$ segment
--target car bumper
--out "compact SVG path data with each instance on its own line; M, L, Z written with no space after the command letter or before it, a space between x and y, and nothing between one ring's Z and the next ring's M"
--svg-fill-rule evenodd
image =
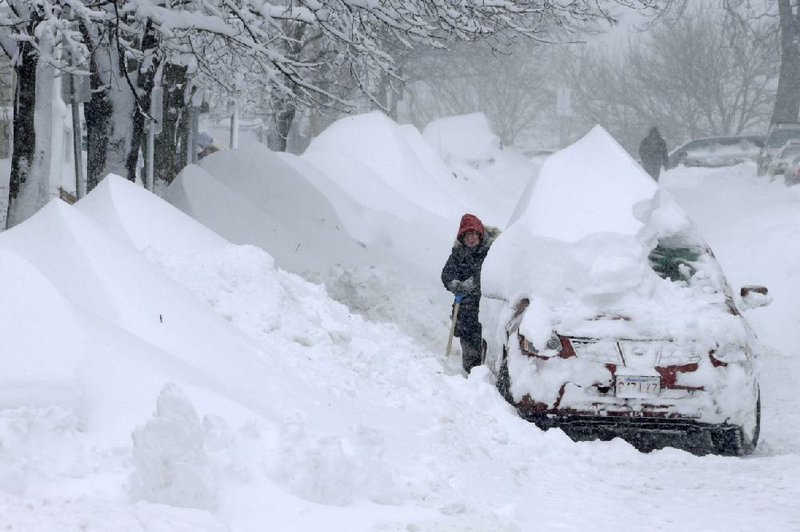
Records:
M745 385L744 372L740 373L741 380L735 378L728 382L724 370L720 369L712 387L706 389L662 388L657 395L645 398L622 398L616 396L612 382L603 387L593 386L587 381L581 383L567 382L556 388L545 386L539 389L540 393L515 394L515 407L532 415L579 416L594 416L600 418L626 419L630 418L677 419L710 424L720 424L725 423L742 424L744 416L755 401L755 383L751 380Z
M716 424L704 423L688 419L657 417L640 417L542 414L518 407L520 416L544 430L559 428L574 441L609 440L618 437L628 442L641 451L649 451L669 446L697 454L715 453L740 455L746 452L741 442L741 432L739 427L724 423Z

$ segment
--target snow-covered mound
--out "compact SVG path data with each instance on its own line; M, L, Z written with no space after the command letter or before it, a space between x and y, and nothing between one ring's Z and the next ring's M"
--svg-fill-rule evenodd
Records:
M424 128L423 135L426 141L443 160L459 183L458 189L464 200L478 216L491 220L492 226L505 227L522 190L538 173L539 163L534 163L521 154L510 149L503 149L499 137L492 131L488 120L482 112L442 118L433 121Z
M344 176L347 180L336 182L355 198L368 206L373 206L375 201L390 201L399 202L399 212L404 213L404 204L416 205L445 220L457 218L469 209L460 199L448 168L426 143L414 126L399 126L378 111L367 114L344 118L333 124L312 141L303 156L325 173L327 157L336 156L358 163L352 168L354 175ZM379 196L370 192L371 186L368 182L377 178L381 187Z
M535 175L537 167L519 154L501 151L482 114L468 118L456 117L438 120L432 130L448 136L447 145L454 147L452 152L442 153L411 125L399 125L379 112L340 119L317 137L298 161L292 162L305 174L329 197L352 234L359 235L368 246L387 249L393 257L411 262L428 271L440 269L449 251L460 218L466 211L476 214L488 225L503 227L524 185ZM462 151L454 148L463 137L474 139L481 145L481 157L487 157L479 170L472 163L471 148ZM418 227L425 227L426 237L418 238Z
M234 243L257 245L272 255L278 266L296 273L325 271L338 264L350 265L368 262L363 247L352 238L329 201L307 178L266 148L253 147L244 149L218 152L202 160L202 167L187 166L166 191L165 198L172 204Z
M254 343L199 299L139 254L129 243L117 239L79 211L56 199L29 220L0 235L0 248L10 267L27 277L24 285L9 284L4 290L18 305L29 300L31 312L39 312L37 319L26 320L26 327L38 327L23 338L16 333L6 340L19 348L3 352L4 366L16 367L21 377L5 385L7 407L29 404L29 388L36 387L65 392L55 403L71 408L81 426L121 442L129 437L132 422L150 413L153 399L165 382L174 381L205 389L208 394L237 399L265 415L272 409L258 393L270 373ZM220 353L224 353L231 363L217 368ZM193 238L190 231L182 231L185 239ZM150 197L172 211L166 202ZM201 241L208 236L203 231Z
M390 321L432 343L439 342L437 331L447 325L446 297L432 301L430 293L443 294L438 288L438 272L446 258L458 220L429 222L431 229L424 237L417 232L425 216L435 217L423 209L417 208L418 219L403 221L387 212L368 208L356 202L316 169L303 160L288 154L276 154L257 146L246 149L220 152L204 158L202 167L190 164L166 190L165 199L234 243L257 246L273 256L277 267L302 275L307 280L325 283L329 295L354 311L378 321Z
M467 163L477 167L490 164L498 154L501 148L500 138L493 133L485 114L479 112L463 115L434 120L424 127L422 134L429 145L434 148L446 163L457 161Z
M290 154L278 154L290 165L300 172L330 199L348 232L364 244L373 263L395 264L398 270L410 270L421 274L432 264L444 262L451 235L447 229L449 221L403 198L379 176L357 160L332 152L318 156L307 156L297 157ZM428 238L418 238L415 228L421 225L429 228Z
M119 176L110 175L76 205L78 210L90 217L93 221L116 237L128 241L138 250L152 252L160 254L181 255L213 250L230 245L229 241L224 239L204 225L177 210L164 208L162 202L154 201L153 195L141 187L131 186L130 182Z
M641 203L645 209L658 189L657 185L609 134L600 126L595 126L589 133L569 147L548 157L543 164L537 180L531 182L522 195L508 225L519 223L531 234L574 243L590 234L607 232L634 235L644 224L629 207Z

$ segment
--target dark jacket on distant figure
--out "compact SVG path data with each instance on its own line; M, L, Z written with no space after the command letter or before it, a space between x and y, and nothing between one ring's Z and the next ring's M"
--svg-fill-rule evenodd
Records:
M491 245L500 232L496 227L484 227L478 218L467 213L462 218L458 233L450 255L441 273L441 279L446 289L457 294L463 291L454 288L453 281L466 281L471 278L473 282L470 290L464 294L464 298L461 302L455 331L455 335L474 349L480 349L482 341L481 325L479 321L479 306L481 294L481 286L480 281L482 265ZM476 230L481 236L481 241L476 247L470 248L463 243L462 239L465 233L470 230Z
M655 127L650 129L649 133L642 141L639 148L639 154L642 166L655 180L658 180L661 168L667 166L668 160L668 156L667 147L657 128Z

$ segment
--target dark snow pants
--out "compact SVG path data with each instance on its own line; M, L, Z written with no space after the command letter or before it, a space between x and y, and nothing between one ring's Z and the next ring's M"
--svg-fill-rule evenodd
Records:
M482 357L481 346L479 343L477 346L462 339L460 340L462 351L462 365L466 373L469 374L472 369L482 363Z
M479 319L479 297L467 297L462 302L460 306L456 325L455 334L460 340L462 351L462 365L465 371L469 373L473 367L480 365L482 361L482 329Z

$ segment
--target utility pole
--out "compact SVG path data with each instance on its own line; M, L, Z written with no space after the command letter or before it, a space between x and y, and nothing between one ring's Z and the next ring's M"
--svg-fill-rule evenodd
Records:
M159 134L162 130L163 114L163 88L159 85L155 85L151 91L150 112L150 116L147 122L146 154L145 157L146 162L145 181L145 188L153 193L154 189L154 149L155 135Z
M86 195L86 182L83 169L82 130L80 118L80 100L75 85L75 77L72 73L67 76L69 85L71 100L71 112L72 116L74 163L75 168L76 190L76 198L79 200Z
M69 70L67 74L62 77L62 84L66 83L66 91L62 90L62 99L69 103L71 107L74 169L75 177L75 195L78 200L85 196L86 190L86 181L84 177L82 139L82 129L80 117L80 104L90 99L83 94L85 91L79 90L78 77L74 75L72 71L76 66L75 57L70 47L69 40L66 35L63 38L63 53L69 56ZM68 97L64 98L65 91Z
M229 143L230 149L238 148L239 138L239 108L237 104L234 100L230 100L228 109L231 114L230 125L230 141Z

